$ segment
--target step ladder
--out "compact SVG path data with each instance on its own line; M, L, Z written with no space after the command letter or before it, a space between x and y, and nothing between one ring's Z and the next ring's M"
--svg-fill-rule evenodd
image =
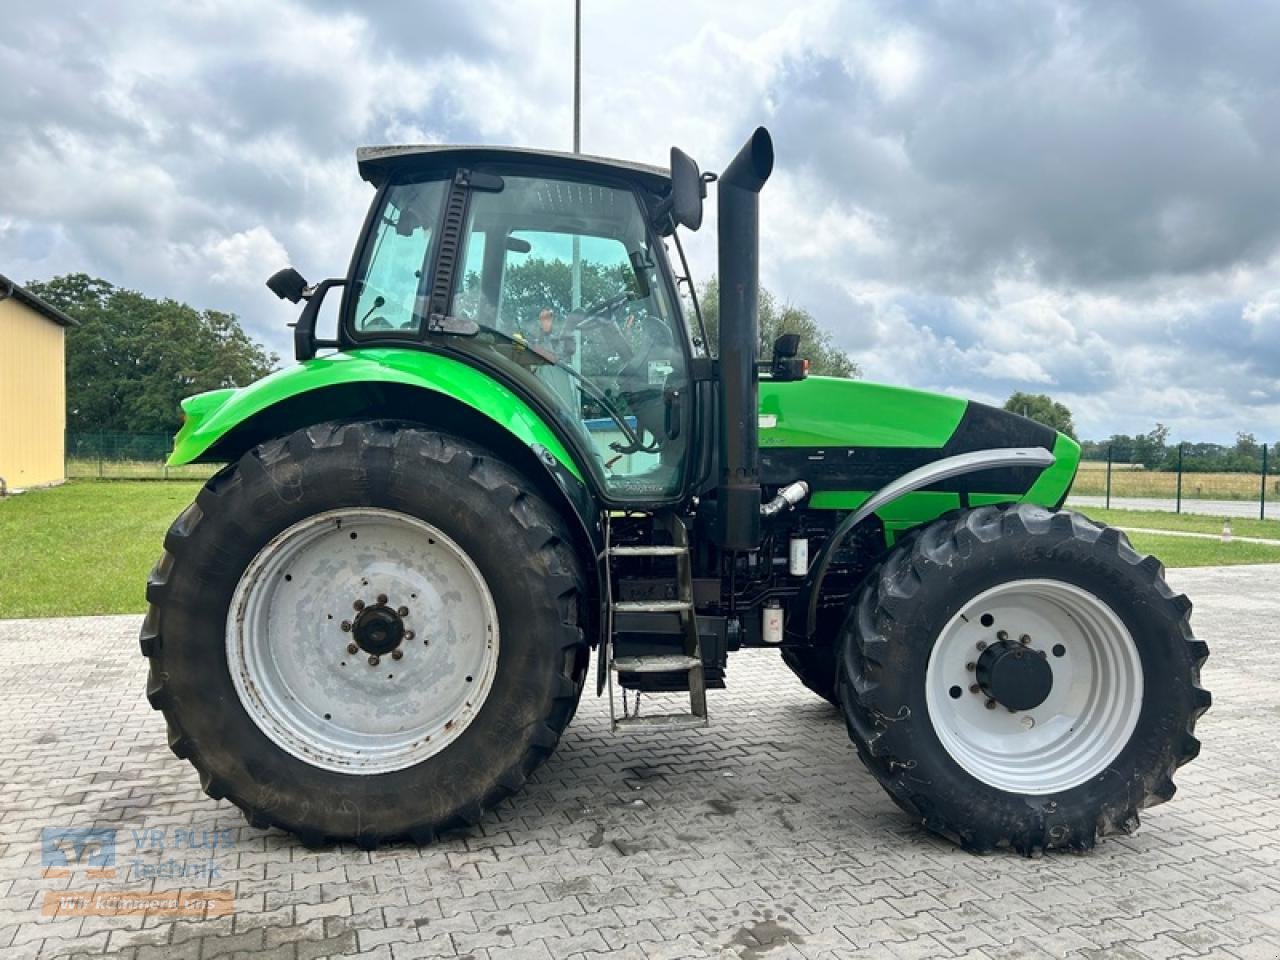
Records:
M654 525L669 532L672 545L613 545L610 516L605 517L606 608L607 626L602 657L606 661L612 731L683 729L708 725L705 675L694 605L691 562L686 526L675 513L654 516ZM670 673L683 672L688 676L690 713L639 715L640 691L636 692L634 713L628 710L626 690L622 689L622 716L617 715L614 693L614 676L621 673ZM684 652L679 654L615 657L616 616L620 613L669 613L678 616L684 638ZM676 565L677 599L629 601L615 600L613 594L615 558L642 558L647 557L674 558Z

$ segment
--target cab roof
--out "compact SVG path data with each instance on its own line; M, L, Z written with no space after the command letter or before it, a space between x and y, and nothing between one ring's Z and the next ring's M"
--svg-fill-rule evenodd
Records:
M398 173L464 163L497 162L552 165L587 174L610 174L641 182L646 187L658 193L664 193L670 189L670 173L666 168L628 161L589 155L515 147L471 145L390 145L360 147L357 151L357 162L361 177L378 187Z

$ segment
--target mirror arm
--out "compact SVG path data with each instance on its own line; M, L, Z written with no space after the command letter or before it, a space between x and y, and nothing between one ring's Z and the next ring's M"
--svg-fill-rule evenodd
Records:
M294 325L294 341L295 359L300 362L312 359L319 348L338 348L339 342L331 340L316 340L315 335L315 325L321 307L329 288L346 286L346 278L331 278L307 288L302 295L307 302Z

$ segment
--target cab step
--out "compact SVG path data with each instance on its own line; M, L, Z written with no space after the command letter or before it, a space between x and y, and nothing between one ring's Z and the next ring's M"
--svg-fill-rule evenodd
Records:
M620 673L661 673L681 671L686 672L703 665L700 659L682 655L652 655L614 658L613 669Z
M693 610L693 602L686 600L666 600L652 601L646 600L644 601L616 601L613 605L614 611L618 613L680 613Z
M612 516L604 515L606 574L606 607L608 622L601 658L600 672L609 689L611 727L612 731L635 730L685 729L707 726L706 673L702 654L693 594L692 569L687 530L682 519L674 513L653 515L654 528L662 527L669 536L654 539L669 539L670 545L662 543L611 545ZM680 674L685 674L684 688L689 694L689 714L639 716L640 690L636 694L635 713L629 713L624 689L622 716L617 715L614 701L613 677L622 674ZM618 631L618 616L624 614L667 614L677 614L684 637L684 653L615 657L615 638ZM676 599L644 600L616 600L613 592L614 570L612 561L646 557L671 557L677 562L671 585Z
M617 718L613 724L615 730L625 730L634 732L640 730L664 730L693 729L707 726L709 721L708 717L691 714L656 714L652 715L629 716Z
M609 555L614 556L649 557L658 557L679 556L687 554L687 548L679 546L651 545L641 545L637 546L614 546L609 549Z

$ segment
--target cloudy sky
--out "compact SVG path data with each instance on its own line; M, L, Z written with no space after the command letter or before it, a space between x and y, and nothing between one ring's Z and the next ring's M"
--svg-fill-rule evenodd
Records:
M757 123L774 132L779 171L764 196L763 282L782 298L809 308L873 378L1000 401L1015 389L1047 392L1070 405L1083 437L1145 431L1160 419L1180 438L1230 440L1239 429L1280 439L1280 3L814 2L808 3L584 0L584 150L662 163L674 142L716 170ZM489 142L567 149L571 143L572 0L449 3L229 0L79 3L8 0L0 40L0 272L25 281L81 270L145 292L238 313L253 333L287 356L291 314L261 283L287 262L314 279L343 273L371 191L355 174L354 147L377 142ZM695 270L705 278L714 266L713 216L695 239Z

